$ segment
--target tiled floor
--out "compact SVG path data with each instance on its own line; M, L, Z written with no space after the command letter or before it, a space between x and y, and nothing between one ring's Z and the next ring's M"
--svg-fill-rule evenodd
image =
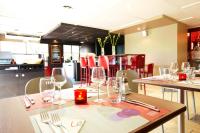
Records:
M200 116L198 116L199 118L197 121L189 120L188 121L186 116L186 133L200 133L200 120ZM164 124L165 133L178 133L177 121L177 117ZM161 87L153 86L148 85L146 89L147 91L147 95L155 97L162 98L162 91ZM200 114L200 104L199 97L200 99L200 94L199 92L195 92L196 104L197 114ZM189 107L190 117L191 119L194 115L192 109L192 100L191 93L189 93ZM166 92L165 95L165 99L167 100L171 100L171 97L170 92ZM162 133L161 127L158 128L150 132L151 133ZM178 93L174 92L173 99L174 102L178 101L177 100L177 94ZM142 92L144 91L139 89L139 93L144 93Z

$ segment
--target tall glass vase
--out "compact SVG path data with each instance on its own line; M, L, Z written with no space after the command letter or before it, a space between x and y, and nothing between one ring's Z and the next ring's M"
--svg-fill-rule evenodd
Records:
M101 48L101 55L102 55L106 54L104 52L104 48Z
M116 46L112 46L112 55L115 55L116 54L115 47Z

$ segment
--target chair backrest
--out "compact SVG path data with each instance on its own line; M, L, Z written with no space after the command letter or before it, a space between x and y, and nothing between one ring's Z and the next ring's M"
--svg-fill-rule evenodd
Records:
M144 68L145 66L145 55L139 55L137 56L137 60L136 67L139 68Z
M88 67L91 68L96 66L95 59L95 57L93 56L88 56Z
M131 82L133 81L131 80L137 79L139 77L137 72L133 70L121 70L117 71L116 77L117 76L118 77L122 77L124 73L124 76L127 78L128 84L129 89L133 92L138 93L138 83Z
M39 93L40 91L39 85L40 83L40 78L43 78L41 77L36 77L38 78L34 78L28 81L25 86L25 94L30 94ZM61 89L63 89L72 88L73 86L73 84L71 80L67 77L67 82L63 85Z
M98 64L99 66L104 68L106 70L110 69L109 68L109 61L107 56L99 56L98 59Z
M81 68L88 66L87 65L87 59L84 57L80 57L80 64Z
M108 56L109 64L110 65L115 65L116 64L116 60L114 55L110 56Z
M25 94L30 94L39 93L40 91L39 87L40 79L42 77L36 77L38 78L34 78L28 81L25 86Z
M122 65L128 65L128 57L126 56L121 57L122 59Z
M148 74L152 74L153 76L153 73L154 63L151 63L147 65L147 72Z

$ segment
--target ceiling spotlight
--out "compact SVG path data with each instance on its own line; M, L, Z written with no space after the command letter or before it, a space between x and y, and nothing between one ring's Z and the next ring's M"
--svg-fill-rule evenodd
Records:
M85 42L82 41L79 43L83 44Z
M139 26L137 29L138 31L142 29L140 28Z
M142 36L145 37L149 36L148 35L147 31L145 30L142 31Z

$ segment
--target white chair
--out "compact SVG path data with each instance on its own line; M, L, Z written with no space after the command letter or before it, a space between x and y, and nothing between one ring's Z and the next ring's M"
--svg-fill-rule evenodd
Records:
M131 80L137 79L139 77L137 72L133 70L119 70L118 72L117 70L116 77L120 77L125 76L125 78L128 83L128 89L133 92L138 93L138 83L131 82L133 81Z
M34 78L28 81L25 86L25 94L30 94L39 93L40 91L39 85L40 81L41 80L39 79L43 77L37 77L38 78ZM68 78L67 77L67 82L63 85L61 89L72 88L73 86L72 81Z

